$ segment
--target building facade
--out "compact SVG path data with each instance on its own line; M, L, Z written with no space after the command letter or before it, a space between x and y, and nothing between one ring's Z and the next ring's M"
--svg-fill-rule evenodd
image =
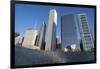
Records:
M22 46L23 47L27 48L34 49L34 45L37 33L37 31L35 29L31 28L27 29L27 30L25 34L24 40Z
M61 38L60 37L56 37L56 50L60 50L61 48Z
M38 48L44 50L45 48L45 37L46 29L46 25L43 21L43 24L41 26L37 36L35 42L34 46L40 47Z
M84 13L80 14L78 14L79 21L80 33L82 41L83 47L83 49L87 51L88 50L92 48L94 48L94 44L92 34L91 34L89 25L87 15Z
M49 14L48 27L47 31L46 44L45 50L48 51L55 50L56 46L56 32L57 18L57 13L55 9L51 9L53 10L50 10Z
M22 42L23 44L24 37L18 36L19 37L15 37L15 46L22 47Z
M79 46L78 41L77 30L76 24L77 26L76 16L73 14L65 14L67 15L63 15L61 18L61 48L63 49L67 47L68 46L70 46L74 44L74 46L75 44L78 49Z

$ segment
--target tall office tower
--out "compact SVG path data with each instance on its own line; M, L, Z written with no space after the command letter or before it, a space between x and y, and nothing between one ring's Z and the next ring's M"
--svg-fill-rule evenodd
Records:
M80 33L82 41L84 51L85 50L86 51L92 48L94 48L94 44L92 35L91 35L88 21L87 15L84 13L82 14L80 14L78 15L79 21Z
M25 34L24 40L22 46L23 47L24 47L28 48L33 49L36 37L37 33L37 31L32 28L31 28L27 29L27 30Z
M45 50L48 51L55 50L56 46L56 32L57 18L57 13L55 9L51 9L53 10L50 10L49 15L48 27L46 41L46 45Z
M74 45L75 46L76 44L77 49L81 49L79 47L77 34L77 30L76 17L74 14L65 14L67 15L63 15L61 18L61 47L64 51L64 48L67 48L67 46L71 46Z
M45 47L45 37L46 29L46 25L43 21L43 24L41 26L37 36L35 42L34 46L37 46L39 48L37 49L42 49L42 51Z

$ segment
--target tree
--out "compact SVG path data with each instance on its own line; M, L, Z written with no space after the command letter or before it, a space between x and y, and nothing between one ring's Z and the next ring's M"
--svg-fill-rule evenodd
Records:
M80 48L83 53L84 50L82 40L80 38Z

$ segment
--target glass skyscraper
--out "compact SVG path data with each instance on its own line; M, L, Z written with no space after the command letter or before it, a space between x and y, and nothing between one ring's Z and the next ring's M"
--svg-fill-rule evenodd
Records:
M61 45L62 49L63 49L74 44L78 49L78 44L77 31L76 18L77 17L73 14L65 14L67 15L63 15L61 18Z
M91 34L89 25L87 16L84 12L83 14L78 14L79 21L80 33L82 41L83 47L84 50L88 50L92 48L94 48L93 38Z

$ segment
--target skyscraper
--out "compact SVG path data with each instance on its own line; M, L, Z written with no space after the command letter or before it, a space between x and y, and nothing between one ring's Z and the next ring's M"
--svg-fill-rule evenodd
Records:
M55 50L56 46L56 32L57 18L57 13L55 9L51 9L53 10L50 10L49 14L48 27L46 41L46 45L45 50L48 51Z
M36 39L35 42L34 46L40 47L38 48L40 49L44 49L45 47L44 43L45 45L45 37L46 29L46 25L43 21L43 24L41 26Z
M84 50L88 50L92 48L94 48L94 44L92 35L91 34L89 25L88 20L88 18L86 14L84 13L78 15L79 21L80 33L82 41L83 47Z
M63 15L61 18L61 48L63 49L68 47L66 46L76 45L77 47L78 48L79 43L78 45L77 31L76 22L76 18L74 14L65 14L67 15Z
M23 47L24 47L28 48L33 49L36 37L37 33L37 31L32 28L31 28L27 29L27 30L25 34L24 40L22 46Z

